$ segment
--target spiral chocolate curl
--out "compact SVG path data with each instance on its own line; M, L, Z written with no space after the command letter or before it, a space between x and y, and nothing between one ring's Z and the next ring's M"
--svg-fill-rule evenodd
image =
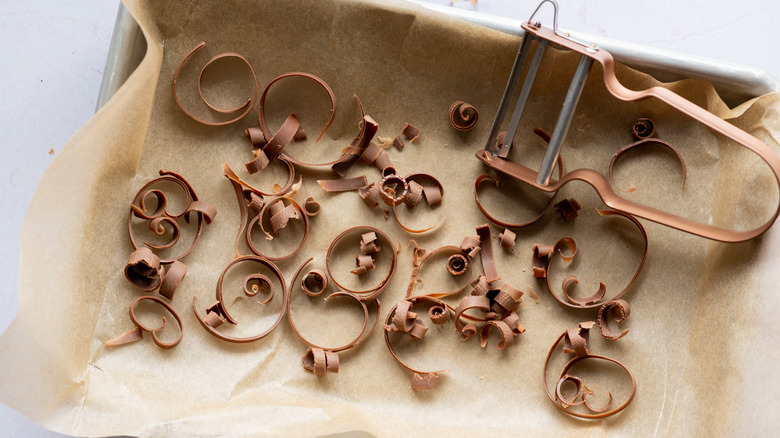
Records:
M462 131L467 131L471 129L476 125L478 118L478 112L474 106L462 101L456 101L449 107L449 117L451 125L457 130Z

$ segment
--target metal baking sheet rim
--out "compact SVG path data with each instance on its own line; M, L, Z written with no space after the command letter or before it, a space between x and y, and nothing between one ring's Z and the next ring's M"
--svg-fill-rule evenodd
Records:
M573 31L578 37L595 43L612 54L616 61L649 74L662 81L672 81L685 78L701 79L710 81L727 104L735 105L749 99L780 90L780 84L765 72L758 69L691 56L603 37L590 35L577 31ZM96 109L101 108L115 93L140 63L146 51L146 41L138 25L122 3L120 2ZM520 21L471 11L428 3L418 0L406 0L427 9L513 35L524 35Z

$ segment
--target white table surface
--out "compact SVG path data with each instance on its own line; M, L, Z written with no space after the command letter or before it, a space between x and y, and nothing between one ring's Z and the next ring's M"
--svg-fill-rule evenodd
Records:
M27 0L1 0L0 5L0 40L6 48L0 64L0 135L2 139L2 159L0 163L0 224L0 239L5 249L0 256L0 284L5 285L0 293L0 332L7 328L17 311L17 279L20 229L24 214L40 178L53 157L63 149L69 139L94 113L117 10L117 2L101 0ZM765 0L745 0L738 3L724 0L648 0L644 1L604 0L589 2L582 0L560 0L559 26L566 28L732 63L759 68L780 81L780 53L774 41L780 41L773 33L780 14L780 2ZM526 19L537 5L537 0L478 0L476 7L466 0L457 0L453 6L513 18ZM53 437L64 436L46 430L0 403L0 436ZM432 3L449 5L451 0L428 0ZM1 354L0 360L14 360Z

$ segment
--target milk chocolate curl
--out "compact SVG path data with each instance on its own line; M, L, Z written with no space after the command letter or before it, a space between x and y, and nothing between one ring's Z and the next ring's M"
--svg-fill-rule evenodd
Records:
M203 321L211 327L216 328L223 324L227 322L227 321L221 308L221 303L220 304L219 300L206 309L206 315Z
M626 329L621 333L619 334L615 332L609 327L608 322L604 317L605 313L612 317L615 323L621 323L630 315L630 306L628 302L621 299L616 299L608 302L602 305L599 311L597 320L601 333L604 338L616 341L628 333L630 329Z
M405 195L404 202L408 208L415 208L422 198L423 194L423 186L419 184L415 181L409 181L409 192L406 197Z
M561 251L559 251L563 260L567 262L571 261L576 254L576 242L571 238L565 237L560 239L553 245L535 245L533 248L533 257L532 261L533 265L533 276L537 278L547 278L548 274L548 270L550 263L550 257L555 250L559 248L560 245L565 245L568 249L570 254L566 255Z
M446 323L449 319L449 311L445 305L434 305L429 308L428 313L429 317L434 324L439 325Z
M347 179L323 180L317 180L317 182L321 187L321 188L327 192L340 192L357 190L367 185L367 179L365 175Z
M361 197L367 204L373 208L377 207L382 201L381 191L382 191L380 182L375 182L372 184L364 187L358 190L358 193Z
M301 286L305 293L310 296L319 296L327 287L328 283L328 279L324 271L315 268L304 275L301 280Z
M172 301L175 292L185 276L188 270L187 265L176 260L170 265L162 278L159 290L160 294Z
M640 118L634 124L631 129L631 133L635 140L639 140L648 138L652 137L655 133L655 129L654 124L651 119L645 118Z
M378 123L366 114L363 118L363 125L357 142L351 152L346 155L338 162L331 166L332 171L342 178L366 150L378 129Z
M391 323L383 326L386 331L395 332L403 332L408 333L414 339L418 340L423 338L428 329L417 316L417 313L411 311L414 302L407 300L401 300L396 306L394 313L393 312Z
M411 385L412 390L417 391L423 389L432 389L437 386L439 377L438 374L432 373L421 375L417 373L414 373L412 378Z
M487 344L491 327L496 327L499 331L502 337L502 339L497 346L497 350L502 350L512 345L514 341L515 334L506 322L502 321L487 321L482 327L480 331L480 345L483 349Z
M555 204L554 207L561 214L564 219L568 221L572 220L578 216L578 212L582 207L580 202L573 198L568 198L570 199L565 199Z
M431 186L425 185L427 186L423 186L423 192L427 202L431 206L441 204L443 195L441 187L437 185Z
M268 142L264 135L262 131L259 127L246 128L245 133L246 137L249 139L252 145L256 149L261 148Z
M250 210L257 214L262 210L265 203L264 197L248 190L244 190L243 193L246 200L246 207Z
M303 368L319 377L321 377L329 373L338 373L339 369L339 359L337 353L319 348L309 348L304 356L302 358Z
M270 222L274 235L278 235L278 231L286 227L290 219L299 219L300 215L296 207L292 204L286 206L282 200L280 200L273 204L272 204L269 210L270 214Z
M296 114L290 114L276 133L268 141L268 142L263 149L269 160L272 160L281 154L284 149L290 142L299 128L299 123Z
M376 244L377 237L376 233L372 231L372 232L365 233L361 236L361 240L360 244L361 250L364 254L370 254L375 253L380 251L382 249Z
M492 283L492 282L500 279L496 269L492 248L491 235L490 229L487 223L476 228L476 232L480 239L480 247L481 249L480 254L484 273L488 283Z
M587 356L589 353L589 332L595 323L591 321L580 323L577 328L569 329L565 332L563 349L564 353L573 353L577 356Z
M365 273L369 270L373 270L375 268L373 256L365 254L360 254L356 256L356 268L349 271L353 274L357 275L361 275Z
M479 247L480 241L479 236L466 236L460 246L461 250L471 258L473 259L479 252L481 248Z
M159 259L149 248L142 247L135 250L129 257L124 271L127 279L137 288L145 292L150 292L156 290L160 285L161 281L161 277L164 272Z
M606 293L606 287L601 281L599 284L599 289L590 297L580 299L571 297L568 292L568 286L571 284L578 284L577 276L571 275L564 277L562 284L562 289L565 296L568 301L578 306L587 306L591 304L597 303L602 300Z
M106 343L106 346L115 346L138 340L139 335L138 331L145 331L151 333L153 342L159 347L165 349L169 349L175 347L181 340L183 336L183 327L181 319L177 312L168 304L160 298L149 296L144 296L138 298L131 303L129 311L131 322L136 326L138 330L133 330L124 334L117 338ZM166 327L167 321L165 317L161 317L161 325L157 327L149 327L140 322L136 315L136 306L142 301L148 300L160 305L175 319L179 327L179 334L177 338L169 342L164 342L158 337L158 333Z
M362 153L358 159L358 162L364 164L371 164L375 162L382 152L381 147L374 143L370 143L363 153Z
M318 215L321 211L321 205L312 197L308 197L304 202L303 206L304 212L309 217Z
M502 307L505 311L510 312L515 310L520 306L524 292L508 283L504 283L494 297L494 301Z
M382 172L383 176L387 176L387 174L395 174L395 169L393 166L388 154L382 151L373 162L376 167ZM392 169L392 171L387 171L388 169Z
M136 326L135 328L127 332L112 340L107 341L104 345L107 347L111 347L123 345L130 343L136 342L143 339L143 330Z
M392 144L400 151L402 151L404 147L405 146L403 141L400 136L397 136L393 139Z
M486 312L490 310L490 299L486 296L464 296L455 310L455 319L456 329L463 335L463 339L465 339L476 333L476 328L475 324L471 323L464 325L461 320L461 316L467 311L473 309L477 309Z
M175 102L179 109L192 119L205 125L212 126L221 126L233 123L241 119L247 115L252 108L258 93L258 88L256 76L249 61L241 55L233 52L227 52L221 53L211 58L202 68L199 75L197 84L201 100L211 109L217 112L228 114L243 111L232 119L219 122L210 122L196 116L184 108L178 96L177 89L177 80L182 68L192 56L206 45L206 42L201 42L180 62L173 76L172 87ZM253 96L242 105L236 108L226 110L217 108L205 99L202 90L202 79L204 71L214 62L226 58L233 58L238 59L244 63L248 68L251 75L254 88Z
M449 107L449 117L451 125L457 130L462 131L467 131L474 127L478 119L478 113L475 107L462 101L456 101Z
M481 275L472 283L473 289L471 293L472 296L486 296L490 289L490 285L487 281L485 275Z
M448 271L453 275L457 276L463 274L467 271L469 266L469 262L467 257L461 254L453 254L448 258L446 266Z
M420 130L416 127L405 122L402 130L402 134L413 143L418 141L420 134Z
M380 184L381 189L380 192L380 197L386 205L392 207L401 203L408 192L408 185L406 180L394 174L384 177Z
M516 234L509 229L505 229L502 233L499 234L498 239L500 244L505 250L510 251L514 251L513 247L515 244Z

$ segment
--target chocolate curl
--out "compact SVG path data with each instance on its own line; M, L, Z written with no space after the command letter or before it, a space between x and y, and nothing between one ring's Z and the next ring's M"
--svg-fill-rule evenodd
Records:
M380 197L387 206L394 207L403 201L408 192L408 184L405 179L401 178L394 174L384 176L380 184Z
M361 197L367 204L373 208L377 207L382 201L381 193L382 191L380 182L375 182L372 184L364 187L358 190L358 193Z
M381 171L384 176L388 174L395 174L395 169L393 166L388 154L382 151L376 158L373 162L376 167ZM390 171L386 172L387 169L393 169Z
M578 211L581 210L582 206L580 202L573 198L568 198L570 199L565 199L553 205L555 209L561 214L564 219L568 221L572 220L578 216Z
M132 302L129 309L129 313L131 321L137 328L121 335L117 338L106 342L105 346L116 346L134 342L142 338L142 332L149 332L152 336L153 341L159 348L168 349L175 347L181 340L183 336L183 327L181 319L177 312L169 305L160 298L149 296L142 296ZM135 313L136 306L142 301L151 301L160 305L174 318L179 327L179 336L174 340L170 342L163 342L156 334L163 330L167 324L166 316L161 318L161 324L156 327L150 327L142 323L137 317Z
M502 233L499 234L498 239L500 244L505 250L514 252L513 248L515 244L516 234L509 229L505 229Z
M485 276L482 274L472 283L473 289L471 293L472 296L486 296L490 289L490 285L487 281Z
M255 149L263 147L267 142L262 130L260 127L253 127L245 129L245 136L249 139L252 145Z
M524 292L521 290L516 288L508 283L504 283L494 297L494 301L506 311L514 311L520 306Z
M325 192L340 192L357 190L367 185L367 179L365 175L348 179L322 180L317 180L318 183Z
M401 136L397 136L393 139L392 144L400 151L402 151L404 147L405 146L403 140L399 137Z
M533 257L532 261L533 267L533 276L537 278L547 278L549 263L550 262L549 258L552 254L560 245L564 245L569 249L570 255L566 255L561 251L559 250L561 257L564 261L569 262L573 259L576 254L576 242L571 238L565 237L560 239L553 245L535 245L533 248Z
M410 209L415 207L419 203L422 198L424 189L422 185L414 181L408 181L408 188L409 192L404 198L404 202Z
M366 115L363 118L363 127L353 152L341 161L331 166L332 171L342 178L366 150L378 129L378 124L370 116Z
M634 124L631 129L631 133L635 140L639 140L648 138L652 137L655 133L655 129L654 124L651 119L645 118L640 118Z
M305 214L310 217L318 215L321 211L321 206L314 198L310 196L304 201L303 205L303 209Z
M262 149L255 149L253 152L253 159L245 164L247 171L251 174L257 173L267 167L270 162L270 159Z
M568 292L567 289L570 284L578 284L578 280L576 276L570 275L565 277L562 283L562 290L567 300L572 303L579 306L585 306L596 303L602 300L606 293L606 287L601 281L599 284L599 289L590 297L580 299L571 297Z
M350 271L352 274L359 275L365 274L368 270L372 270L375 268L373 256L366 254L360 254L356 256L356 268Z
M291 204L286 206L281 199L270 207L270 222L274 235L278 235L278 231L284 228L288 225L290 219L299 219L300 215L295 206Z
M450 314L447 308L443 305L434 305L429 308L428 313L429 317L434 324L439 325L446 323L449 319Z
M478 118L478 113L475 107L472 105L462 101L456 101L450 106L449 113L450 124L457 130L462 131L467 131L471 129L476 125Z
M370 254L375 253L380 251L382 249L376 244L377 238L376 232L369 232L362 235L360 244L361 250L364 254Z
M135 328L127 332L112 340L108 341L104 344L107 347L111 347L123 345L130 343L136 342L143 339L143 331L140 327L135 327Z
M253 192L249 190L244 190L243 192L246 203L247 208L253 211L255 215L259 213L262 209L265 204L265 201L263 196Z
M480 241L479 236L466 236L460 246L461 250L471 258L473 259L479 252L481 248L479 247Z
M469 323L465 325L462 324L461 319L462 314L468 310L475 309L481 310L484 312L489 311L490 305L490 299L486 296L465 296L461 301L455 310L455 320L456 328L463 336L464 340L476 333L476 325L473 323Z
M382 152L381 147L374 143L370 143L361 156L359 157L358 162L364 164L370 164L374 163Z
M430 373L422 375L414 373L412 377L411 386L412 390L417 391L423 389L432 389L436 387L438 383L439 376L435 373Z
M567 330L564 336L564 340L563 353L574 353L577 357L589 355L589 332L595 323L591 321L587 322L583 322L579 324L578 328L570 329Z
M490 228L487 223L476 228L476 232L480 239L480 247L481 249L480 254L484 273L489 284L500 279L496 269L492 248Z
M314 269L304 275L301 280L301 287L308 296L319 296L327 288L328 282L328 278L325 273L325 272L319 269Z
M336 352L324 350L320 348L309 348L302 358L303 368L319 377L321 377L329 373L338 373L339 369L339 358Z
M441 187L437 186L423 186L423 192L427 202L431 206L437 205L441 204L443 196L442 192Z
M511 328L515 335L521 334L525 332L525 327L519 322L519 317L515 311L510 311L502 320Z
M419 140L420 132L419 128L405 122L402 131L402 133L409 141L413 143Z
M213 328L217 328L224 323L228 322L222 309L221 302L217 301L206 309L206 317L204 318L204 322Z
M144 247L140 247L130 254L124 271L127 279L137 288L145 292L151 292L155 290L160 286L161 278L164 273L164 269L161 265L159 257L152 252L149 248Z
M305 130L301 128L297 130L293 137L293 142L298 142L303 141L307 139L307 136Z
M382 327L389 332L403 332L407 333L414 339L422 339L429 328L423 325L416 312L411 311L413 303L407 300L401 300L397 305L390 324Z
M463 274L467 271L469 266L469 262L467 257L461 254L453 254L448 258L446 266L448 271L453 275L457 276Z
M160 285L159 293L172 301L176 290L182 281L186 274L188 269L187 265L176 260L170 265L162 278Z
M607 313L612 317L615 323L621 323L630 315L630 306L628 302L622 299L618 299L607 302L599 309L597 320L601 333L604 338L616 341L628 333L629 329L622 330L624 331L619 334L613 331L608 325L608 321L604 320L604 314Z
M497 346L497 350L502 350L512 345L513 344L515 335L513 331L507 323L503 321L487 321L482 327L480 331L480 345L483 349L487 344L491 327L496 327L499 331L502 337L502 339Z

